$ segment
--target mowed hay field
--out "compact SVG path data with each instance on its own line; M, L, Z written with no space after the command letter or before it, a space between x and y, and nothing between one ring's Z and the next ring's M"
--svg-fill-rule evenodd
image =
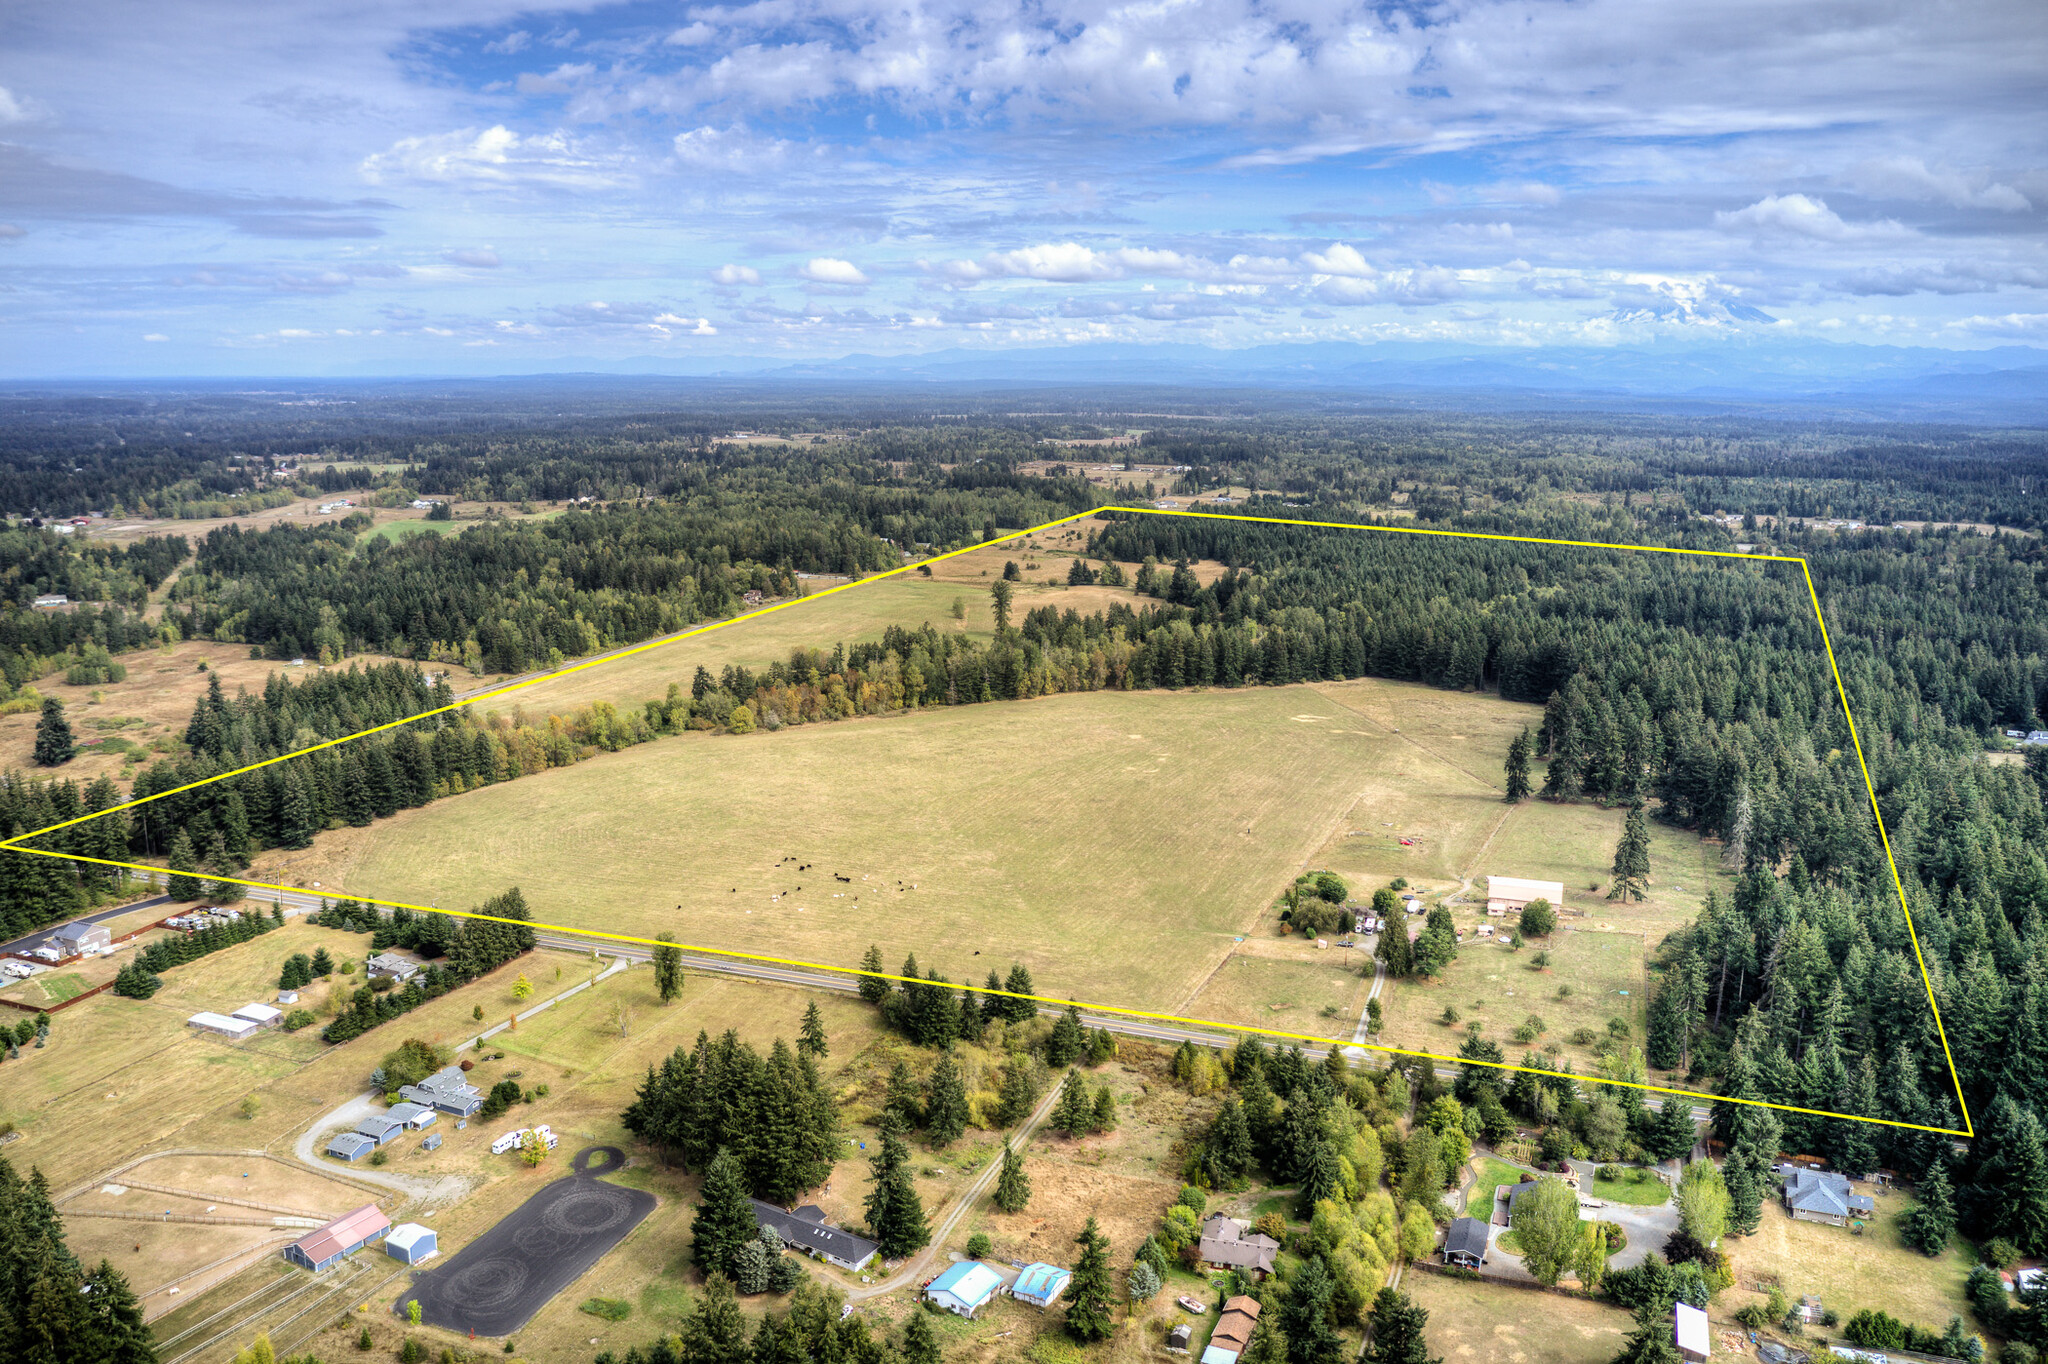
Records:
M873 942L893 969L910 952L957 980L1024 961L1042 991L1153 1009L1185 998L1329 834L1372 763L1371 741L1329 731L1340 710L1308 688L1229 692L1090 694L813 726L742 737L683 735L414 810L339 840L319 879L354 893L461 909L512 883L522 887L538 921L648 936L667 930L683 942L851 966Z
M1404 1275L1400 1290L1429 1313L1426 1334L1431 1354L1440 1355L1446 1364L1605 1364L1617 1355L1634 1324L1629 1313L1611 1304L1417 1270Z

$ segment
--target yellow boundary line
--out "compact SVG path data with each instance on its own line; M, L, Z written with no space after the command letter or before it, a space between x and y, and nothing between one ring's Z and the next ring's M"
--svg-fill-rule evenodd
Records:
M0 841L3 850L157 874L164 868L21 846L23 841L438 715L914 570L920 567L1104 514L1148 515L1277 525L1795 564L1800 566L1918 965L1964 1125L1953 1129L1578 1074L1279 1030L1228 1025L1208 1020L1032 994L980 990L986 994L1231 1033L1250 1034L1618 1087L1715 1103L1729 1103L1974 1139L1974 1128L1847 695L1808 561L1803 557L1396 526L1374 525L1151 508L1106 506L1094 508L883 572L496 688L453 703ZM493 922L646 946L670 946L702 954L903 983L910 978L845 967L722 949L350 895L338 897L366 904ZM252 888L302 893L304 888L232 878L208 878ZM918 980L915 984L974 991L975 985Z

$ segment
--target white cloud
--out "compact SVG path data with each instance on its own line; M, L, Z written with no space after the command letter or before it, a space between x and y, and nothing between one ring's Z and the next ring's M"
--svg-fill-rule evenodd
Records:
M526 49L531 44L532 34L522 29L507 34L502 38L485 44L483 50L487 53L502 55L514 55Z
M1339 241L1322 253L1304 252L1300 258L1304 266L1316 274L1348 278L1370 278L1378 273L1354 247Z
M167 335L160 333L149 333L143 335L141 339L145 342L150 343L161 343L166 342L170 339Z
M851 262L842 259L827 257L814 257L797 271L802 278L819 283L838 285L864 285L869 283L869 277Z
M789 159L793 144L785 139L757 136L744 125L736 123L725 128L706 125L678 134L673 138L672 147L677 160L687 166L738 174L750 174L778 167Z
M29 122L38 116L39 111L34 101L22 96L18 96L5 87L0 87L0 126Z
M501 260L494 248L489 246L475 248L460 248L445 252L444 259L453 264L472 268L495 269L501 265Z
M659 328L683 328L688 335L710 336L718 334L718 329L704 317L690 318L671 313L664 312L653 318L653 325Z
M726 286L755 285L760 284L761 276L757 270L748 266L729 263L723 264L708 272L710 277L715 283Z
M396 179L444 183L510 187L525 184L572 188L595 188L619 185L624 179L621 157L591 151L562 131L525 137L498 124L486 129L466 128L446 133L400 139L389 151L370 155L360 163L359 173L373 185Z
M1987 175L1969 175L1950 169L1930 169L1922 158L1901 156L1863 161L1850 168L1843 178L1846 185L1872 198L1891 198L1925 202L1941 202L1957 208L1984 208L2010 212L2024 212L2032 207L2027 197L2010 185L1991 181Z
M1843 220L1820 199L1794 193L1783 195L1770 195L1740 210L1715 212L1715 224L1725 230L1800 236L1834 242L1909 235L1907 229L1890 219L1872 223L1850 223Z
M675 46L696 46L710 42L717 35L717 30L709 24L698 21L673 30L663 40L666 45Z
M9 240L22 238L27 235L26 230L15 224L0 222L0 240Z

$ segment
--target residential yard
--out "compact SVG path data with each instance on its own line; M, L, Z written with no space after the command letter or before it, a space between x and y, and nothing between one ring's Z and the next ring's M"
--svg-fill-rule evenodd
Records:
M1412 1270L1402 1278L1401 1290L1431 1314L1425 1331L1431 1355L1441 1357L1448 1364L1607 1364L1618 1354L1634 1323L1629 1313L1613 1305L1500 1284Z
M1845 1322L1860 1309L1880 1310L1939 1332L1952 1314L1972 1321L1962 1285L1975 1259L1972 1246L1957 1237L1944 1257L1932 1260L1903 1243L1898 1220L1917 1204L1903 1192L1877 1195L1875 1214L1862 1236L1853 1236L1849 1229L1793 1220L1776 1201L1767 1204L1755 1236L1731 1238L1725 1243L1735 1269L1737 1286L1717 1302L1717 1315L1730 1313L1761 1296L1747 1290L1773 1276L1793 1300L1804 1294L1816 1295ZM1857 1192L1873 1192L1867 1186L1857 1185Z
M1478 1177L1468 1194L1464 1210L1465 1215L1485 1221L1491 1218L1497 1188L1503 1185L1513 1185L1530 1177L1524 1172L1499 1160L1482 1156L1472 1162Z
M1659 1206L1671 1200L1670 1187L1650 1171L1641 1167L1624 1167L1624 1177L1618 1180L1595 1178L1585 1181L1582 1192L1588 1197L1607 1202L1646 1207Z

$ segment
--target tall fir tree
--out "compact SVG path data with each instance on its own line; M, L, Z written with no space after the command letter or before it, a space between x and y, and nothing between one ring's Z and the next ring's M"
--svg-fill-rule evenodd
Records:
M1366 1364L1443 1364L1442 1359L1430 1357L1425 1334L1429 1313L1396 1289L1382 1287L1374 1297L1367 1322L1369 1342L1363 1356Z
M862 999L871 1004L878 1005L888 998L891 992L891 983L878 975L885 970L879 947L872 944L862 958L860 969L864 974L860 976L857 990Z
M743 1248L757 1239L758 1231L749 1198L741 1161L729 1146L720 1148L708 1167L692 1227L692 1262L702 1271L730 1276L734 1271Z
M914 1186L909 1165L909 1153L894 1124L885 1118L876 1153L871 1164L872 1186L864 1204L868 1227L885 1258L898 1259L928 1244L930 1236L920 1198Z
M1278 1313L1278 1324L1285 1337L1289 1364L1337 1364L1343 1353L1343 1343L1330 1321L1334 1284L1320 1256L1310 1256L1292 1276Z
M1069 1334L1085 1343L1107 1338L1114 1329L1113 1309L1115 1298L1110 1259L1110 1243L1100 1232L1095 1218L1090 1216L1076 1241L1081 1250L1065 1294L1065 1327Z
M1024 1167L1023 1157L1007 1141L1004 1146L1002 1163L992 1200L1000 1210L1010 1214L1020 1211L1028 1204L1031 1192L1029 1176Z
M657 934L657 944L652 951L652 961L657 995L665 1006L681 995L684 984L683 959L680 947L672 945L674 940L669 933Z
M1033 995L1037 992L1029 970L1020 964L1015 964L1011 969L1002 987L1009 997L1003 999L1003 1016L1012 1023L1027 1022L1036 1016L1038 1006L1032 999L1020 997Z
M43 701L40 716L36 726L32 757L35 764L43 766L58 766L70 761L76 753L75 738L64 712L64 706L60 700L52 697Z
M1630 807L1612 867L1612 881L1607 898L1639 901L1644 898L1650 874L1649 844L1645 806L1639 801Z
M800 1025L798 1045L799 1052L814 1059L824 1059L829 1053L827 1038L816 1000L808 1003Z
M964 1132L969 1116L968 1100L960 1068L949 1049L941 1054L927 1082L924 1110L924 1125L927 1140L936 1148L948 1146Z
M172 842L169 854L169 874L165 890L171 899L183 902L196 901L202 897L205 889L203 881L193 873L199 870L197 854L185 829L181 824Z
M1534 744L1529 729L1525 726L1510 744L1505 763L1506 786L1504 799L1508 803L1521 803L1533 793L1529 777L1531 752Z

